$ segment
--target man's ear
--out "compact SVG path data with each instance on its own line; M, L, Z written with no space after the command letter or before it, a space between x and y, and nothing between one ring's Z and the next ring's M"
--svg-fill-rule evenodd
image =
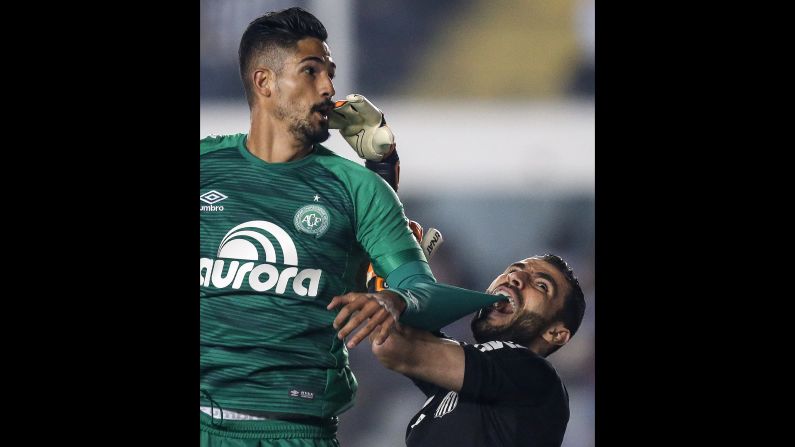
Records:
M253 90L259 95L270 97L275 84L274 71L268 68L261 67L254 70L252 74L253 80Z
M552 345L558 346L562 346L566 344L569 340L571 336L571 332L565 326L562 322L556 322L549 326L545 331L542 336L546 342Z

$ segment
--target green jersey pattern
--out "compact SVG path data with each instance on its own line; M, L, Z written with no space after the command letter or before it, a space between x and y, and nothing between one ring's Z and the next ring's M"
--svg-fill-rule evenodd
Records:
M351 406L358 386L349 366L347 351L331 325L336 313L325 309L332 297L352 291L362 291L367 263L373 261L377 273L385 277L396 267L408 261L426 261L410 230L397 196L381 178L364 167L338 156L319 144L309 156L294 162L269 164L253 156L245 147L246 134L204 138L200 144L200 293L201 387L214 401L202 397L202 405L219 405L225 409L286 413L327 417L339 414Z

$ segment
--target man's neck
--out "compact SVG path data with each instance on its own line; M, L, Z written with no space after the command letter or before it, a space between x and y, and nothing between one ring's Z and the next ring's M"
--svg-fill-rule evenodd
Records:
M313 146L298 140L288 129L285 122L272 119L259 119L252 113L251 127L246 142L246 147L251 154L269 163L279 163L295 161L303 158L311 152Z

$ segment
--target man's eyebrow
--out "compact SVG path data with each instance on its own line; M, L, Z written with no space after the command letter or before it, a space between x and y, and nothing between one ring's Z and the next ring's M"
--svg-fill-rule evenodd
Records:
M536 270L534 270L533 273L541 278L546 280L551 283L553 288L557 288L558 284L550 274ZM510 265L509 268L516 267L523 270L526 266L526 264L522 262L515 262Z
M325 60L317 56L313 56L311 55L304 58L299 61L299 64L308 61L313 61L321 64L325 64ZM332 62L330 63L331 67L336 69L336 63Z
M548 281L552 284L553 287L557 287L557 284L553 277L547 273L538 271L534 272L540 277Z

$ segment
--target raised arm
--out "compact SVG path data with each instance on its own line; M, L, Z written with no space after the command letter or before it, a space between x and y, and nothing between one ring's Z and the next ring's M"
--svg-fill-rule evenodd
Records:
M372 343L372 351L383 365L387 368L412 378L424 381L452 391L459 392L463 384L465 368L465 356L463 348L455 341L437 337L427 332L405 326L400 329L393 329L392 334L383 344Z

